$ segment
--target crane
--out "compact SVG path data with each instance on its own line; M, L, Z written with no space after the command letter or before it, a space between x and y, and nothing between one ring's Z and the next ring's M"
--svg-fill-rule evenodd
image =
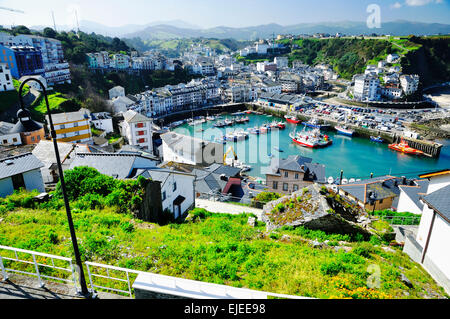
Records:
M22 13L26 13L23 11L19 10L5 7L1 6L0 5L0 10L5 10L15 12Z

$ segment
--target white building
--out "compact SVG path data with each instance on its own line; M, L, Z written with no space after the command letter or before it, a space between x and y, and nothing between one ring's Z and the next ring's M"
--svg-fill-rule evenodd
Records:
M0 121L0 145L13 145L17 146L22 144L20 133L10 133L10 131L14 128L15 124Z
M16 190L23 188L29 191L36 190L42 193L45 189L40 169L43 165L35 156L30 153L10 157L0 160L0 197L5 197L12 194Z
M0 63L0 92L7 91L15 90L14 83L13 85L13 80L8 64Z
M374 101L379 100L379 95L378 91L380 82L378 78L374 76L366 75L360 75L355 77L354 95L355 99L363 101Z
M113 122L111 116L111 114L107 112L101 112L99 113L92 113L90 114L91 118L91 122L93 126L97 129L104 131L107 133L114 132L113 126Z
M400 78L400 83L405 94L405 95L409 95L414 93L417 91L419 83L419 76L417 75L402 75Z
M400 58L399 55L395 54L389 54L386 59L387 62L390 63L394 63Z
M124 118L124 121L120 123L121 129L121 135L127 139L129 144L140 147L144 149L150 153L153 153L152 119L146 117L132 110L129 110L123 114Z
M162 141L162 151L164 162L172 162L183 163L193 165L210 165L216 163L223 164L224 158L224 146L221 144L215 143L192 137L171 132L161 135Z
M277 66L277 68L287 68L288 66L288 58L286 57L275 57L274 62Z
M163 211L170 211L173 215L174 219L181 217L186 212L194 207L195 203L195 190L194 185L195 179L195 175L183 172L176 171L168 169L156 168L145 170L140 176L144 177L161 183L161 193L162 207Z
M421 196L421 200L424 204L421 221L415 238L406 237L404 251L414 260L422 265L439 284L443 286L447 293L450 293L450 257L448 245L450 241L450 169L439 171L419 176L429 180L429 186L426 195Z
M108 91L109 95L109 99L111 100L117 97L121 96L125 96L125 90L124 88L120 86L115 86L117 87L114 87Z
M429 183L428 180L418 180L414 182L414 185L403 185L399 186L400 194L398 203L397 208L397 212L405 212L412 213L417 215L421 215L423 211L424 205L420 198L420 194L426 193L428 188Z

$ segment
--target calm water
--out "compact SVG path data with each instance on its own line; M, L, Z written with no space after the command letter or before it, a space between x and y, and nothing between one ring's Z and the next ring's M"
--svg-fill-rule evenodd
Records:
M345 178L368 178L372 172L376 176L390 174L399 176L416 177L420 173L446 168L450 168L450 141L439 141L444 144L439 158L418 157L399 153L389 149L387 144L376 143L364 138L341 136L332 131L323 132L333 138L333 145L322 149L310 149L299 146L293 143L289 135L295 129L302 130L305 126L291 124L279 118L253 114L249 115L250 123L236 125L225 128L213 128L214 121L192 127L186 124L173 130L178 133L197 137L205 140L212 141L216 138L233 131L258 126L275 121L283 121L286 125L286 129L274 131L267 134L259 135L250 134L249 139L235 143L229 142L224 146L225 152L231 145L241 161L252 166L252 170L248 174L252 176L265 178L265 169L270 163L270 155L280 158L286 158L290 155L300 155L312 158L314 162L326 165L326 177L338 178L343 168ZM273 147L277 147L284 152L277 152ZM228 156L233 157L232 151ZM200 132L201 128L205 131Z

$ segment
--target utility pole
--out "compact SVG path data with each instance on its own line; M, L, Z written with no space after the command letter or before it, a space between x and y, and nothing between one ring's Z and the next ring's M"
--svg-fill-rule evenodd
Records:
M51 11L52 15L52 18L54 27L54 31L57 32L55 20L54 13L54 11Z

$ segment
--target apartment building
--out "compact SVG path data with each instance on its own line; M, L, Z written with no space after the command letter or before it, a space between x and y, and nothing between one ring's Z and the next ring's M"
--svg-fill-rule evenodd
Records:
M16 45L24 45L31 46L40 51L41 53L45 71L45 77L49 85L64 83L71 83L71 78L69 65L65 60L62 45L60 41L55 39L32 35L19 35L14 38Z
M5 91L10 91L15 89L13 83L12 77L8 64L4 63L0 63L0 92Z
M136 112L132 110L129 110L123 114L124 121L119 124L121 131L121 135L127 139L129 144L135 146L141 147L150 153L153 153L152 123L152 119L148 118L143 115Z
M67 113L53 114L52 117L53 122L56 133L56 138L58 142L67 142L80 144L91 144L93 143L91 130L90 125L90 118L88 112L84 109L79 110L81 111ZM48 115L47 118L47 123L49 123Z
M0 44L0 62L7 64L13 77L18 79L19 78L26 75L41 75L45 73L44 64L43 65L42 55L40 51L31 46L17 46L7 47Z
M419 79L420 79L418 75L403 75L401 76L400 77L400 83L405 95L410 95L416 92L418 88L419 83Z
M288 58L286 57L275 57L274 62L277 66L277 68L287 68L288 66Z
M354 95L355 99L363 101L375 101L380 99L379 89L380 82L378 78L374 76L368 75L360 75L355 77Z
M112 67L118 69L128 69L130 66L130 57L127 55L119 54L115 54L112 59L111 62Z

